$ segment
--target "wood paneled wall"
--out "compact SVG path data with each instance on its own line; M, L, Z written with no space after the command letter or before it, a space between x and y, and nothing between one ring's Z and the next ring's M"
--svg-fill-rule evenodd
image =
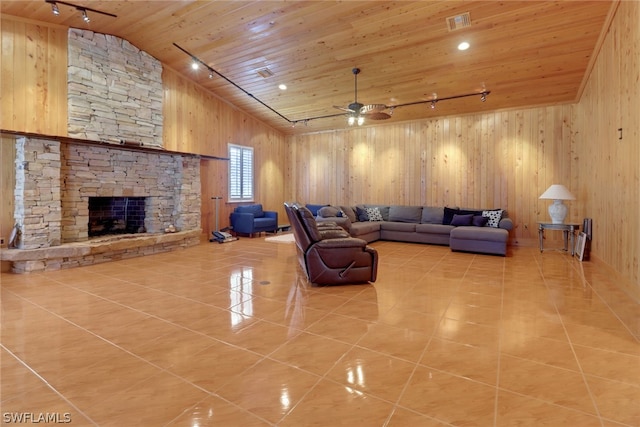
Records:
M0 128L4 129L53 135L67 136L67 27L44 24L40 24L13 17L2 16L0 21L1 29L1 59L0 86L2 93L0 104L1 109Z
M256 202L262 203L265 210L277 210L282 222L286 222L283 204L285 199L286 141L283 135L206 91L201 87L183 77L173 70L164 67L163 76L164 95L163 100L163 113L164 119L163 130L164 148L171 150L226 158L228 154L227 144L232 143L254 147L254 189ZM228 162L224 160L214 160L203 158L201 162L202 208L202 227L208 237L215 228L215 203L212 197L221 196L219 214L219 228L229 226L229 215L236 205L228 202Z
M474 208L505 208L516 225L512 241L537 238L537 221L548 221L547 207L550 201L537 199L552 183L562 183L571 189L576 182L571 154L573 137L571 130L573 106L567 105L523 110L497 112L459 117L446 117L430 120L352 129L290 137L290 157L288 179L291 197L301 202L340 204L375 203L410 205L455 206ZM582 213L571 205L569 213L571 221L581 221Z
M575 128L580 136L573 155L577 159L578 191L576 195L584 216L593 218L593 230L592 253L614 269L630 282L630 293L640 299L640 162L640 41L640 2L621 2L584 91L582 98L576 108L577 112Z

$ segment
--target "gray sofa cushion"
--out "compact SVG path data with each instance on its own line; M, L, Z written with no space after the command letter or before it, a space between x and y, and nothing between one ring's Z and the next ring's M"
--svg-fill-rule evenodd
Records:
M351 224L350 233L353 237L355 237L373 232L376 232L380 230L380 227L383 222L375 222L366 221L362 222L356 222Z
M416 232L423 233L440 234L444 234L448 235L455 227L450 225L436 224L416 224Z
M341 212L339 208L334 206L325 206L320 208L317 212L317 216L324 218L336 217L340 216L340 212Z
M442 224L444 215L444 207L437 207L423 206L422 212L421 223L436 224Z
M339 206L343 213L348 217L351 222L356 222L357 220L356 212L355 211L355 207L349 206Z
M416 231L416 223L400 222L383 222L381 225L381 230L393 231L412 232Z
M390 206L389 213L389 221L395 222L414 223L420 223L422 216L422 206Z
M508 231L503 229L492 227L484 227L465 226L461 227L457 227L452 230L450 235L452 239L463 240L478 240L494 242L507 242L508 238Z

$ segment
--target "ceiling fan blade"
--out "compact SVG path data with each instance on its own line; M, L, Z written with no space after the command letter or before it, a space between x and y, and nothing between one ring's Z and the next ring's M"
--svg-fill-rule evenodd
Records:
M332 106L335 108L342 111L349 113L354 113L357 112L351 109L338 106Z
M376 120L384 120L388 119L392 116L391 115L385 112L373 112L365 114L367 119Z
M369 105L365 105L360 109L360 113L369 115L372 113L378 113L383 111L388 108L386 105L382 104L367 104Z

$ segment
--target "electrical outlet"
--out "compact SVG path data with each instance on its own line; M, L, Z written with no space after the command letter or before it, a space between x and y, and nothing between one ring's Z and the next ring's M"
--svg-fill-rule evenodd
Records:
M4 237L0 237L0 245L4 245L5 240Z

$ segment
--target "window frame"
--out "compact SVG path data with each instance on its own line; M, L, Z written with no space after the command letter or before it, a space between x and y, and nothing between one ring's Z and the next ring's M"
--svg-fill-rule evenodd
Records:
M228 202L232 203L253 202L255 197L254 174L255 165L254 160L254 148L238 144L228 143L229 164L228 183ZM246 189L247 179L250 187L250 194L244 194ZM249 167L249 172L250 176L246 178L246 168ZM250 154L250 159L245 159L246 154ZM235 175L239 169L240 176L236 177ZM237 153L233 152L237 150L239 153L239 160ZM235 162L240 162L236 167ZM241 188L236 189L237 185Z

